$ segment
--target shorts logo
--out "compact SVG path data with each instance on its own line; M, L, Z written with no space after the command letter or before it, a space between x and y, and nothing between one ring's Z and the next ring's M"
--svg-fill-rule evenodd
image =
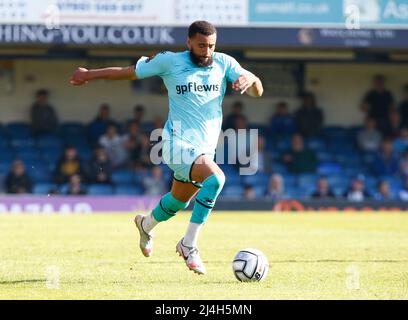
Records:
M218 84L198 84L194 82L190 82L186 85L176 85L176 90L177 94L184 94L184 93L193 91L196 92L203 92L220 91L220 85Z

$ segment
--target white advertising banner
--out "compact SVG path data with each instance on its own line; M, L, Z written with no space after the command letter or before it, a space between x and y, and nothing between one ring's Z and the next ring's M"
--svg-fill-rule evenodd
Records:
M208 20L217 25L230 26L248 24L247 0L227 0L223 1L215 0L97 0L0 0L0 24L34 24L57 25L61 24L70 25L105 25L142 26L155 25L182 26L189 25L192 21L200 19Z

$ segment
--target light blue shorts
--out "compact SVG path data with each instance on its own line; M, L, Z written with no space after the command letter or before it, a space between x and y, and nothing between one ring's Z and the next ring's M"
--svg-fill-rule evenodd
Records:
M198 187L202 187L202 183L191 180L191 173L192 167L197 158L202 155L207 153L197 149L198 148L188 143L178 139L173 139L169 140L163 140L162 155L164 163L174 172L173 176L175 180L182 182L191 183ZM214 154L209 156L214 156Z

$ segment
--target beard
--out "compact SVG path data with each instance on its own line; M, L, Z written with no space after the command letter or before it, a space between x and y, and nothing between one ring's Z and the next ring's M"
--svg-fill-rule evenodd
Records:
M208 58L206 58L199 56L195 55L191 49L190 52L190 57L193 63L200 67L206 67L210 66L213 62L212 56Z

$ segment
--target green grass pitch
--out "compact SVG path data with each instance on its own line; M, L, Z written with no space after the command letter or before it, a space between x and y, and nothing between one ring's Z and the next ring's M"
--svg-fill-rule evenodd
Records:
M188 270L182 260L175 252L175 245L184 233L190 214L183 213L158 227L156 231L154 255L150 258L143 257L138 248L138 233L132 221L133 214L101 214L70 216L14 216L0 215L0 299L274 299L408 299L408 213L332 213L278 214L269 212L218 212L214 211L202 233L199 244L201 254L209 273L204 276L199 276ZM232 274L231 261L238 250L246 247L258 248L267 255L270 265L269 274L263 283L239 283Z

